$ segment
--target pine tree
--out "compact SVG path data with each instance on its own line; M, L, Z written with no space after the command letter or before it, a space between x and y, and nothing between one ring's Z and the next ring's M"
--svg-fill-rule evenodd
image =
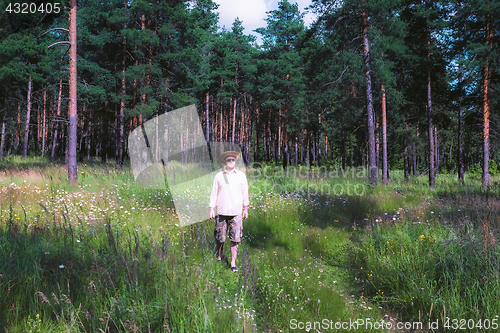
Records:
M292 143L306 125L308 120L303 113L303 96L305 88L305 83L301 67L302 60L301 53L301 41L305 32L303 18L304 14L299 11L297 4L292 4L287 1L279 1L278 9L268 12L267 24L266 28L259 28L255 31L262 35L263 43L262 59L259 63L258 81L259 99L261 108L269 110L269 114L275 115L273 119L268 119L275 123L278 130L275 144L277 157L282 160L285 168L290 162L290 158Z

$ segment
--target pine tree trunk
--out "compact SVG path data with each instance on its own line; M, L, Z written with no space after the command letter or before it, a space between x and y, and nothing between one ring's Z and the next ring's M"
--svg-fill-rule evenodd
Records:
M312 158L311 166L316 164L316 143L314 132L311 131L309 139L310 141L310 155Z
M416 145L414 142L412 146L413 154L412 158L413 162L413 176L416 177L418 173L417 157L416 150Z
M431 89L430 72L430 68L428 71L427 98L427 103L428 123L429 121L428 129L429 151L428 159L429 161L429 184L430 188L435 188L435 159L434 157L435 153L433 128L434 130L433 121L432 109L431 96Z
M124 111L125 107L126 85L125 71L126 61L126 39L124 39L123 44L122 67L121 90L121 95L119 115L118 119L119 121L119 139L117 157L117 161L119 165L123 165L123 160L125 141L125 118ZM125 29L127 26L125 23Z
M206 140L209 156L210 161L212 162L214 161L210 145L210 119L209 114L210 98L208 90L206 93L205 103L206 113L205 123L206 133Z
M37 113L36 112L37 120L37 128L36 126L37 131L37 135L35 136L36 142L33 146L37 149L35 150L38 151L41 149L40 143L41 139L42 125L42 119L40 107L40 104L38 104Z
M71 183L76 183L77 179L77 158L76 154L77 136L77 93L76 89L77 83L77 60L76 47L77 49L76 21L77 7L76 0L70 0L70 34L69 32L70 49L69 56L70 60L69 67L70 71L69 82L69 114L68 145L67 155L68 157L68 162L67 166L68 170L68 181Z
M0 159L3 158L4 152L5 143L6 131L6 126L5 119L3 119L2 124L1 134L0 141Z
M319 126L317 138L318 156L318 162L322 161L321 160L322 153L321 148L321 114L319 114L318 118Z
M247 129L246 136L247 137L246 141L247 157L246 159L247 167L250 166L251 156L252 133L252 124L251 111L250 107L252 106L252 97L250 97L250 103L247 108L246 111L246 119L247 123L246 128Z
M365 9L363 12L363 46L364 44L363 54L365 70L367 108L368 132L368 159L369 177L371 185L377 185L377 174L375 150L374 116L372 95L371 80L370 59L368 35L368 17Z
M43 97L44 101L43 113L42 128L42 158L44 157L46 141L46 89L44 89Z
M431 94L431 61L430 57L431 53L430 46L431 42L430 37L430 33L429 22L427 22L427 63L427 103L428 123L429 155L429 188L435 188L435 167L434 163L435 161L434 138L433 131L434 127L433 122L432 103Z
M28 149L29 133L29 128L31 109L31 105L32 107L31 101L32 83L32 79L30 76L28 85L27 102L27 113L25 127L24 143L23 154L23 159L27 158Z
M305 157L305 162L308 167L310 166L310 131L307 131L305 138L306 142Z
M14 147L14 151L15 153L18 151L20 142L21 132L21 126L22 128L21 121L21 102L18 102L18 108L16 126L16 133Z
M489 170L489 126L490 104L489 96L491 73L491 65L490 60L488 55L484 71L483 96L483 169L482 182L484 187L489 186L490 177ZM488 53L492 47L492 42L493 34L490 28L490 24L488 21L486 29L486 44L489 48ZM489 20L489 14L488 17Z
M464 177L463 154L463 144L462 146L463 138L463 134L462 136L463 128L463 109L460 100L459 104L458 117L458 156L457 161L458 167L457 165L458 171L458 179L460 183L464 183ZM460 66L459 73L460 71L459 79L460 95L461 97L462 87L461 89L462 85L461 64ZM460 60L462 60L462 56L460 56Z
M386 102L386 94L385 89L383 84L381 88L382 92L382 181L386 184L388 180L388 173L387 152L387 125Z
M228 141L230 140L230 135L229 131L230 127L231 117L230 119L231 112L226 112L230 116L226 117L225 128L224 127L225 136L225 140ZM231 106L233 105L229 105L229 108L233 107ZM231 111L230 109L227 111Z
M259 142L260 132L259 133L260 125L260 116L259 111L260 107L257 100L256 105L256 120L254 144L254 161L256 162L258 159L257 153L258 153L259 146Z
M91 154L90 155L91 150L92 138L92 127L91 114L89 114L88 126L87 137L87 160L90 160Z
M437 126L434 126L434 137L435 155L435 172L439 173L439 168L440 160L439 155L440 157L440 151L439 147L438 134Z
M236 117L236 107L237 103L236 98L233 98L232 101L232 128L231 139L231 143L235 144L234 143L235 137Z
M418 170L420 158L417 154L416 143L413 143L414 162L414 166L413 175L416 177L418 174ZM417 138L418 139L420 135L419 122L417 122L417 130L416 134Z
M298 139L296 136L295 141L295 150L294 165L297 166L298 164Z
M279 109L278 118L278 122L277 145L277 158L280 158L281 156L282 135L282 125L283 127L282 119L281 108Z
M59 123L59 119L61 114L61 110L62 92L62 76L60 77L59 92L57 110L57 120L55 124L55 129L53 139L51 155L50 160L53 161L57 144L58 136Z
M329 136L325 135L325 156L328 161L328 137Z

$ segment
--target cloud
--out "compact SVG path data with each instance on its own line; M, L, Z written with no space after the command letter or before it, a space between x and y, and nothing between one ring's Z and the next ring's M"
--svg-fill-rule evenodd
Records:
M306 12L305 11L304 8L309 7L307 6L311 5L311 0L291 0L288 2L293 3L297 3L299 11L302 13ZM309 12L310 13L306 13L304 17L304 21L306 26L310 26L312 23L316 18L317 17L313 14Z
M217 10L219 13L219 26L228 29L230 29L234 21L237 17L243 22L242 24L245 29L244 34L249 35L253 35L257 37L257 43L261 45L261 36L253 31L257 28L262 27L266 27L267 12L278 8L278 4L279 0L215 0L215 2L219 4L219 8ZM289 0L290 3L297 3L301 13L305 12L304 8L311 4L311 0ZM306 26L310 26L317 17L311 13L307 13L304 17L304 22Z
M254 0L250 1L246 0L216 0L215 2L219 4L218 12L220 13L219 18L219 26L224 26L228 29L230 29L234 21L237 17L243 22L243 26L246 34L256 34L251 31L259 27L264 27L266 24L264 20L267 16L266 12L271 10L270 2L266 2L265 0Z

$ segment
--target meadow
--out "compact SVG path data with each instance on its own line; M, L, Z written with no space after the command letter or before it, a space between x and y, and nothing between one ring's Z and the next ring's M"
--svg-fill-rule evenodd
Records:
M392 332L495 331L500 311L500 253L498 246L500 224L499 177L494 175L490 189L481 188L479 175L467 174L464 184L457 184L456 175L438 174L435 189L428 189L426 176L412 177L405 182L401 172L392 170L389 184L373 187L368 184L361 169L341 171L331 168L289 168L286 172L280 167L265 165L248 169L251 203L237 262L239 273L233 273L228 267L228 246L222 264L214 257L213 221L207 220L182 227L179 223L170 191L138 187L128 168L90 161L80 165L78 185L68 184L64 166L38 158L7 157L0 161L0 330L8 332L308 332L348 331L355 332ZM186 186L186 197L192 196L196 189ZM384 323L384 329L378 329L373 323Z

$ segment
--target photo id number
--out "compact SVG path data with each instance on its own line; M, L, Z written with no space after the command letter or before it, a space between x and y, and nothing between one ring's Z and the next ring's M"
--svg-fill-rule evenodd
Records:
M53 13L58 14L61 10L61 3L43 3L39 4L33 3L9 3L5 11L9 13L20 14L29 14L44 13L49 14Z

